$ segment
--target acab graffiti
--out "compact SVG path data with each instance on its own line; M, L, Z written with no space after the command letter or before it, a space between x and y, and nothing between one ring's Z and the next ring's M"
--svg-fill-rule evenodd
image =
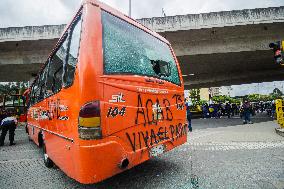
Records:
M176 110L184 110L184 104L181 95L176 94L172 96L172 98L176 104L172 107L170 101L166 98L161 99L157 98L155 100L149 99L143 101L141 94L138 94L137 99L137 108L135 121L135 125L143 124L144 127L152 125L157 126L159 121L166 120L168 124L174 120L174 116L173 112L170 108L176 108ZM147 131L141 131L130 133L126 132L126 136L131 146L133 151L143 148L144 146L148 148L165 140L169 140L169 139L173 141L187 134L187 124L180 123L176 124L170 124L170 126L159 126L159 128L152 128Z
M163 121L164 120L171 121L174 119L173 114L171 110L171 105L170 101L166 98L159 100L157 97L155 101L151 99L147 99L147 100L143 102L140 94L138 94L137 107L135 123L135 125L140 124L138 120L142 118L144 126L147 124L151 125L152 124L157 124L158 119L159 120ZM175 102L176 108L178 110L183 110L184 106L183 100L181 95L176 94L172 96L172 99L175 99L176 104ZM152 111L148 110L152 109Z
M140 93L138 96L138 101L135 122L136 125L140 124L139 122L139 118L142 117L143 123L145 127L147 123L148 124L150 125L153 124L157 124L157 121L160 120L166 120L171 121L173 120L173 116L172 112L170 108L170 103L168 99L163 99L162 101L162 105L165 107L164 110L161 108L161 103L158 97L154 103L152 99L147 99L144 105L145 108L143 108L143 104L142 99ZM152 111L149 110L152 109Z

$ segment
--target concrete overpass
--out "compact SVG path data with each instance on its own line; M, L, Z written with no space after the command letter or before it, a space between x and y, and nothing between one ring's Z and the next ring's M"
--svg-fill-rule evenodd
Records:
M162 35L170 41L181 64L185 82L187 88L216 86L280 80L284 80L283 68L273 64L272 53L268 47L269 42L284 39L284 6L280 7L231 11L201 14L183 15L163 17L139 19L139 22ZM19 80L27 80L32 74L36 73L40 66L46 59L48 54L53 47L65 25L59 25L57 26L34 26L15 28L4 28L0 29L0 81Z

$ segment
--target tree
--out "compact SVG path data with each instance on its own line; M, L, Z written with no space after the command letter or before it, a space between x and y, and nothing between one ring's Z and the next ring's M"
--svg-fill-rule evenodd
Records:
M239 103L239 100L225 95L220 95L216 96L213 96L212 99L214 102L223 103L229 102L232 103Z
M189 96L192 101L193 102L200 101L200 89L192 89L190 90L189 91Z
M272 93L273 94L280 96L284 95L283 94L282 91L277 88L275 88Z
M271 94L270 92L270 96L269 94L270 97L270 100L281 99L282 99L283 93L277 88L275 88Z

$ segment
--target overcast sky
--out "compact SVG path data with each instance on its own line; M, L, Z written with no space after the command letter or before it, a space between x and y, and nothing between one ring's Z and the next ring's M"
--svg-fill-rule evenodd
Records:
M44 25L61 24L69 22L79 6L81 0L0 0L0 27L10 27L34 25ZM162 15L162 7L165 11L166 15L176 15L189 14L213 12L228 10L234 10L256 8L260 8L284 6L284 0L132 0L132 17L136 18L153 17L157 17ZM101 0L104 2L128 15L128 0Z
M251 94L253 93L258 94L262 94L267 95L273 92L274 89L277 88L284 93L284 82L282 81L277 81L273 82L267 82L256 84L252 84L234 85L230 87L232 87L231 96L241 96Z

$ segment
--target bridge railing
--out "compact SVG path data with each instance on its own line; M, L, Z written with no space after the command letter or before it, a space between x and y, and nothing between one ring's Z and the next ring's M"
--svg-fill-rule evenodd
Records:
M283 104L284 106L284 101L280 99L277 99L276 102L276 111L277 121L281 128L284 128L284 110L283 112L284 107Z

